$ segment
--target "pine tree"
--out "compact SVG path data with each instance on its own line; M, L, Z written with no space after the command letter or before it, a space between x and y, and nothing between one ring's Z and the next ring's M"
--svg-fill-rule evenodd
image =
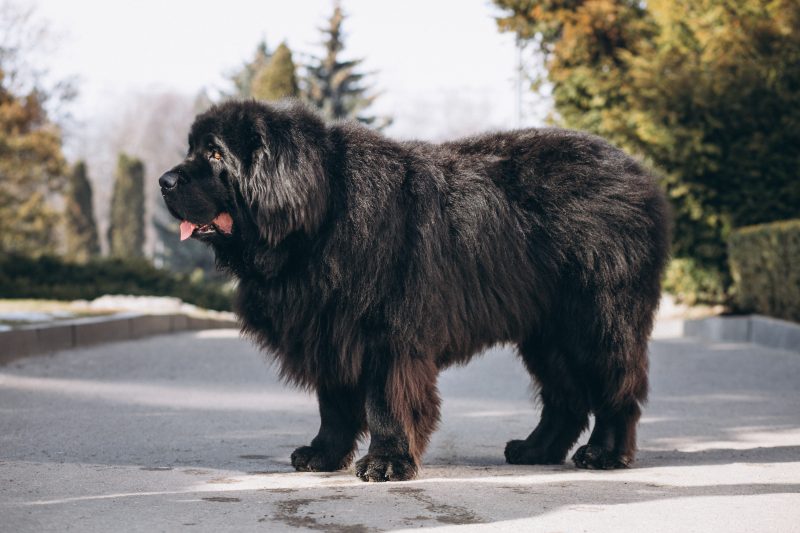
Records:
M85 162L81 161L74 166L70 175L65 200L66 236L67 257L78 262L84 262L100 253L97 230L92 202L92 189L87 174L87 167Z
M324 38L323 44L326 52L323 57L313 59L313 63L307 67L303 91L305 99L320 111L328 119L356 119L361 122L379 128L385 127L390 123L389 119L362 115L361 111L370 106L378 95L367 95L368 88L362 84L365 74L355 71L363 60L341 60L339 54L344 48L344 36L342 32L342 25L345 17L338 2L336 2L327 28L321 28Z
M239 98L248 98L252 97L253 81L257 73L261 71L269 65L272 55L269 51L266 40L262 40L257 46L252 60L244 64L239 71L236 72L229 77L234 87L234 92L229 96Z
M297 97L299 93L295 65L293 61L291 51L285 42L280 44L271 57L270 62L254 74L250 94L254 98L261 100L274 101L290 97Z
M111 256L120 258L143 257L145 209L144 196L144 164L139 160L120 153L112 196L110 214L110 223L108 233L109 250Z

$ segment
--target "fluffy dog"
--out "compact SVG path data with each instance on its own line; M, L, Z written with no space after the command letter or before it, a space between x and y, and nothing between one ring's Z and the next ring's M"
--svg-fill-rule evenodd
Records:
M539 423L527 438L506 443L505 458L512 464L561 464L594 413L596 423L589 439L572 457L576 467L604 469L626 467L634 460L637 422L648 391L647 343L659 300L661 275L668 253L668 208L651 174L627 155L593 135L555 129L532 129L482 135L448 143L398 142L352 122L326 123L300 104L266 105L251 100L221 104L198 116L190 131L187 159L159 179L168 210L181 221L181 237L205 240L215 251L218 264L239 279L235 305L244 332L277 359L284 379L317 392L322 423L317 436L290 456L296 470L331 471L349 467L359 437L370 433L369 453L356 462L356 476L366 481L406 480L415 476L428 440L439 419L438 372L449 365L463 363L494 343L512 343L540 388L543 409Z

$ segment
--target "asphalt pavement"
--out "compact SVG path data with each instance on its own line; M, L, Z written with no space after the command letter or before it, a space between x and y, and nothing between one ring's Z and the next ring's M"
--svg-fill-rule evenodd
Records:
M431 443L418 480L400 483L364 484L350 471L319 474L293 472L288 460L293 449L310 441L319 425L314 397L281 384L267 360L234 330L213 330L160 336L22 359L0 368L0 531L324 531L347 532L415 529L568 532L800 532L800 353L769 349L749 344L714 344L670 336L668 323L651 345L652 393L640 425L640 451L634 468L622 471L581 471L571 466L513 466L503 463L504 442L526 436L539 417L529 379L512 350L500 346L467 365L443 372L439 384L444 401L442 422Z

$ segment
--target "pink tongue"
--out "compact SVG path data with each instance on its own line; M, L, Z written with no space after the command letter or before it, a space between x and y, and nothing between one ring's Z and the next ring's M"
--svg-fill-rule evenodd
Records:
M227 213L224 212L219 215L213 220L213 224L220 230L224 233L230 234L232 231L233 222L231 216Z
M183 220L180 225L180 240L183 241L191 237L193 232L196 227L196 225L188 221Z

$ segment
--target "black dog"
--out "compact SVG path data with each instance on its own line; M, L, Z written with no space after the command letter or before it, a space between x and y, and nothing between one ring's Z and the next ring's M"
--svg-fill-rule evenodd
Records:
M539 424L526 439L509 441L504 452L508 462L516 464L560 464L594 413L596 422L588 442L572 458L580 468L616 468L628 466L635 456L635 429L648 388L647 342L659 300L661 275L668 253L668 208L653 178L635 161L599 138L571 131L547 129L488 134L450 143L396 142L355 123L326 123L299 103L274 106L249 101L224 103L199 116L190 130L188 158L158 180L170 212L181 221L182 238L193 236L212 245L219 264L239 278L236 308L246 333L276 357L285 379L317 392L322 426L310 445L298 448L290 458L296 470L331 471L349 466L358 437L370 432L369 453L355 464L358 477L371 481L412 479L439 417L438 372L447 366L464 362L493 343L515 343L526 366L540 386L543 409Z

